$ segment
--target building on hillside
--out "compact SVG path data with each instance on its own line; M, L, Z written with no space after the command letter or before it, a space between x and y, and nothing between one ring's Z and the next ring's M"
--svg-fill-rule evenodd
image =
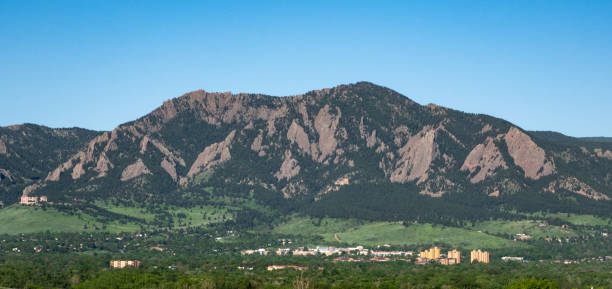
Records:
M515 262L524 262L524 257L515 257L505 256L501 258L502 260L506 262L510 261Z
M20 204L25 205L33 205L44 202L47 202L48 200L46 196L35 196L31 197L26 195L22 195L20 199Z
M423 258L432 259L436 259L440 258L440 247L439 249L436 245L435 247L428 249L430 250L425 250L420 252L420 257Z
M294 269L300 271L306 270L308 268L295 265L271 265L267 267L267 271L279 270L286 269Z
M111 268L120 269L128 267L132 267L136 268L140 267L141 263L140 261L136 260L111 260L110 262L110 266Z
M489 252L485 251L483 251L479 249L480 250L472 250L470 256L471 254L470 262L472 263L476 261L480 263L489 263Z
M439 259L435 259L442 265L454 265L459 263L459 261L457 259L453 258L441 258Z
M461 261L461 252L455 249L451 251L448 251L447 258L451 259L455 259L456 260L456 264L459 264Z
M288 248L280 248L276 250L276 254L279 255L283 256L286 255L290 255L288 254L292 251Z

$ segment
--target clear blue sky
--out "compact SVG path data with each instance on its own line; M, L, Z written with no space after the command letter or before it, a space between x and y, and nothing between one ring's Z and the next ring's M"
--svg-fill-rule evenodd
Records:
M612 136L612 1L397 1L295 2L281 1L23 1L0 0L0 126L29 122L55 127L79 126L92 129L109 130L121 123L135 119L153 110L165 100L195 89L211 91L256 92L281 96L298 94L311 90L364 80L392 88L422 104L433 103L470 112L484 113L503 118L529 130L553 130L576 136Z

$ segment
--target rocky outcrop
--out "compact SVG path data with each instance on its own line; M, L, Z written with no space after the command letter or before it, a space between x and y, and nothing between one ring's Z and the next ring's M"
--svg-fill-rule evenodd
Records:
M314 125L316 130L319 135L318 144L318 150L320 154L318 158L318 162L323 162L327 156L332 154L336 149L338 142L335 137L336 130L341 116L340 108L336 107L337 114L330 113L330 109L329 105L326 105L322 108L321 108L315 119Z
M100 178L106 176L109 169L113 168L114 166L109 160L105 152L102 152L99 157L96 165L95 170L99 173L97 177Z
M555 193L560 189L569 191L583 196L589 198L597 200L611 200L608 196L597 191L588 185L581 181L575 177L562 177L557 180L551 182L546 190L550 192Z
M152 174L149 170L145 165L142 160L143 159L138 159L135 163L131 164L124 169L121 175L121 181L127 181L145 174Z
M173 161L166 159L168 158L163 158L163 159L160 165L170 176L174 182L177 182L178 180L178 174L176 170L176 165Z
M0 154L7 154L7 149L6 145L2 139L0 139Z
M163 154L165 158L184 167L187 166L185 162L182 158L177 156L173 153L167 148L159 141L151 138L149 141L156 148Z
M299 125L295 119L294 119L287 132L287 138L292 144L296 142L298 146L305 154L313 155L316 159L317 150L313 154L311 151L311 145L308 136L305 132L303 128Z
M413 181L418 179L418 183L425 181L428 177L427 172L437 152L436 146L434 140L436 131L429 127L427 127L415 135L409 137L407 143L398 150L399 159L396 164L394 169L390 176L390 180L393 182L402 183Z
M493 138L488 137L483 144L478 144L469 154L461 167L461 171L469 171L470 175L469 176L470 182L475 183L481 182L486 178L494 175L497 169L506 169L507 167L503 157L495 143Z
M511 127L504 137L509 153L513 159L515 164L522 168L526 177L536 180L544 176L551 175L555 169L553 162L549 159L547 159L545 151L541 148L526 134L515 127Z
M0 182L6 180L10 182L12 182L14 179L10 172L8 170L2 169L0 167Z
M608 150L605 150L605 151L600 148L595 148L594 151L597 157L612 160L612 151Z
M278 172L277 172L273 175L280 181L284 179L288 180L299 174L300 170L300 167L296 159L292 158L292 154L290 150L286 150L284 154L284 159L282 164Z
M230 152L231 144L237 131L233 130L228 135L223 141L209 145L200 153L195 161L192 165L187 174L187 178L190 179L196 175L209 169L214 166L222 163L228 161L231 157ZM182 184L185 184L187 180L182 180Z

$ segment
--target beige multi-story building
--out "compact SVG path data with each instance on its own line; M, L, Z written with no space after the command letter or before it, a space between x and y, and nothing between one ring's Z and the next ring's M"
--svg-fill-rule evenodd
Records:
M20 199L20 204L25 205L34 205L43 202L47 202L48 200L46 196L39 196L41 197L35 196L31 197L26 195L22 195Z
M448 251L447 258L451 259L455 259L456 260L456 264L459 264L461 260L461 252L456 250L451 250L453 251Z
M476 261L480 263L489 263L489 252L485 251L483 251L479 249L480 250L472 250L470 255L471 255L470 261L472 264L475 260Z
M110 263L110 267L120 269L128 267L133 267L137 268L140 267L141 263L140 261L136 260L111 260Z
M432 259L436 259L440 258L440 248L439 248L436 246L428 250L421 251L420 253L420 257L423 258Z

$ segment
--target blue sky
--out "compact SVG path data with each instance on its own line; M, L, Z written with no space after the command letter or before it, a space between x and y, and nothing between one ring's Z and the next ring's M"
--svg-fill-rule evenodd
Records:
M281 96L298 94L311 90L364 80L392 88L422 104L432 103L475 113L484 113L503 118L529 130L553 130L575 136L612 136L612 1L302 1L192 1L0 1L0 126L29 122L55 127L79 126L92 129L109 130L121 123L135 119L153 110L165 100L195 89L212 91L255 92Z

